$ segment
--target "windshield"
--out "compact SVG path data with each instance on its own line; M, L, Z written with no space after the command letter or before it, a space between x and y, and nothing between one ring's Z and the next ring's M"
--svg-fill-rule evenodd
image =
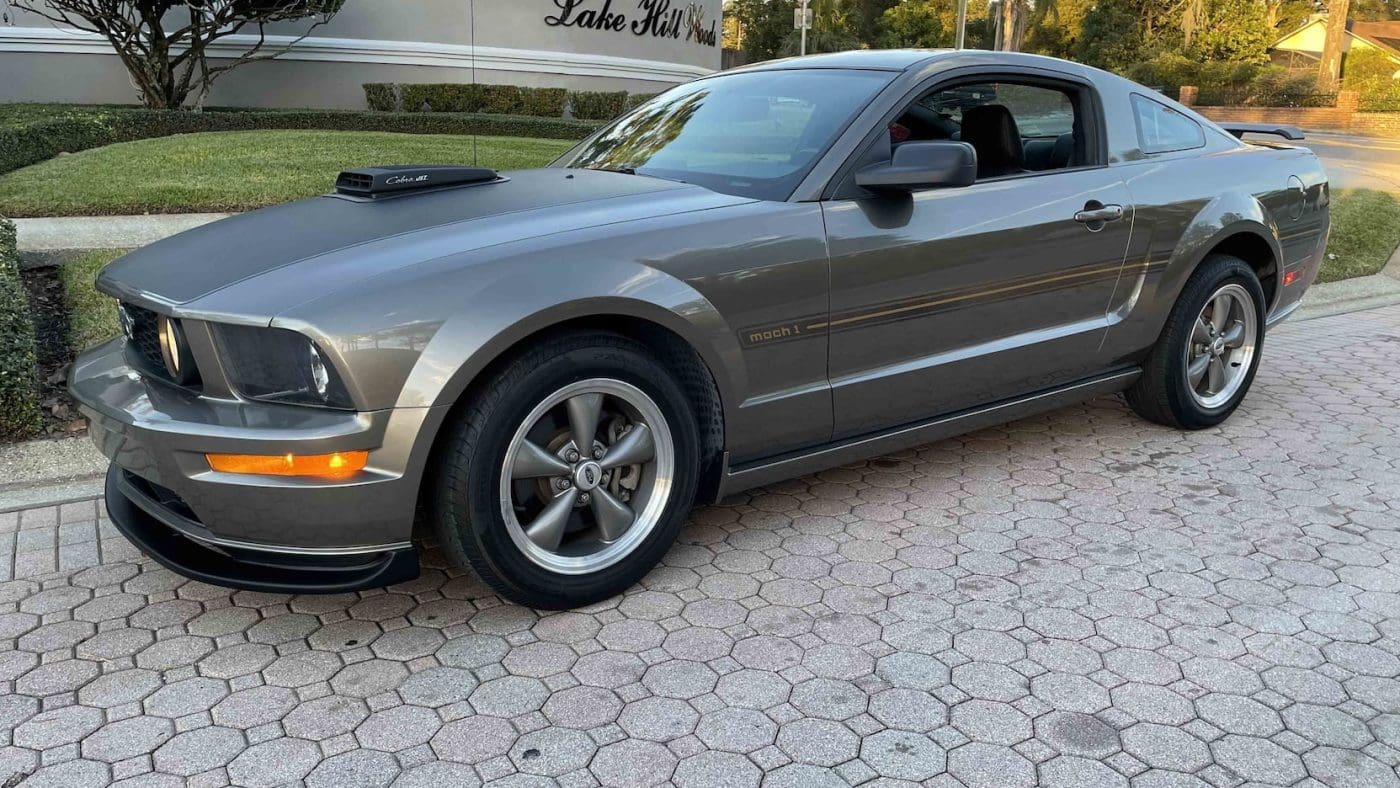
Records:
M786 199L841 130L895 76L891 72L811 69L741 73L701 80L669 90L622 117L563 161L566 167L614 170L690 182L726 194L773 200Z

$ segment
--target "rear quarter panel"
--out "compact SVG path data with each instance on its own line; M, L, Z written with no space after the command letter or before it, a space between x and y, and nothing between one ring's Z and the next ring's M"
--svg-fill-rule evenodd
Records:
M1205 150L1146 155L1136 148L1135 120L1126 111L1117 116L1118 154L1114 163L1134 202L1133 229L1124 268L1110 306L1111 327L1106 342L1107 355L1119 363L1140 362L1156 341L1181 290L1204 258L1230 239L1244 234L1267 246L1275 263L1262 274L1271 323L1291 313L1318 273L1329 229L1328 206L1330 198L1325 172L1312 152L1298 146L1241 144L1203 118L1196 116L1207 128L1208 144ZM1282 283L1289 272L1296 274L1288 287Z

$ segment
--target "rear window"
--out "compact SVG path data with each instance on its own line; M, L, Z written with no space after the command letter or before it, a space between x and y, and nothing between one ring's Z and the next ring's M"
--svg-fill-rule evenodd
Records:
M1185 150L1203 147L1205 143L1204 131L1195 121L1178 111L1141 95L1133 95L1132 100L1140 145L1144 153L1156 153Z

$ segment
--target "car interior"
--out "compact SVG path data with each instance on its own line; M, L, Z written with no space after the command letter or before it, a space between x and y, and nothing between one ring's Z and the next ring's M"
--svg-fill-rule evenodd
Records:
M890 125L891 143L895 145L912 141L958 140L970 143L978 153L978 180L1076 167L1085 162L1083 133L1077 110L1077 97L1066 91L1039 85L998 82L986 82L940 89L915 101Z

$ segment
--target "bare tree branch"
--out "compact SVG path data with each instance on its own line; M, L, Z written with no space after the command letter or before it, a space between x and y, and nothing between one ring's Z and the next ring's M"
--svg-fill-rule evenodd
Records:
M196 108L201 108L216 79L246 63L276 58L298 44L337 13L345 0L13 0L13 6L33 13L61 27L104 36L122 62L146 107L180 109L194 95ZM239 34L250 25L257 26L257 38L235 57L211 57L210 49L216 42ZM274 48L268 46L267 24L312 19L312 24L298 36ZM165 26L170 12L180 8L187 10L187 23L168 31Z

